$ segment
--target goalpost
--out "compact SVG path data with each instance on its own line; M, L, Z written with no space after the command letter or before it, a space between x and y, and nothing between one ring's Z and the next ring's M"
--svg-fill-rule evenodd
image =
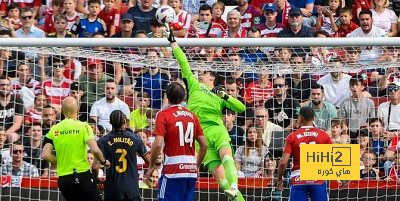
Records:
M301 73L308 74L316 80L331 72L345 72L352 75L359 73L365 78L366 88L375 86L382 79L391 78L400 80L400 74L398 57L400 45L400 38L252 38L236 39L207 38L201 39L177 38L179 45L184 48L193 71L201 79L203 71L216 71L222 78L222 82L236 77L236 71L246 77L237 88L239 99L247 98L246 104L248 108L244 114L237 114L233 125L245 129L248 122L256 123L254 109L263 105L268 93L274 93L272 88L246 92L247 86L267 73L271 81L278 76L287 76ZM103 72L116 79L118 71L121 77L119 98L127 103L131 111L139 107L134 97L135 91L147 91L153 96L153 84L146 85L138 78L150 69L157 67L164 73L169 76L169 80L160 80L160 82L181 81L179 67L171 52L167 39L141 38L100 38L55 39L51 38L14 38L10 39L0 38L0 53L3 69L0 73L15 81L18 77L17 67L21 63L27 63L31 70L31 78L43 83L43 76L51 77L53 69L48 63L55 56L66 56L70 61L67 66L71 67L74 61L74 69L69 69L72 74L80 68L81 74L91 73L87 67L87 59L100 59L104 67ZM275 168L267 168L278 163L287 133L275 133L268 148L269 153L266 157L273 161L269 164L265 164L255 176L246 178L240 173L239 188L246 200L287 200L289 193L289 182L285 182L286 189L283 193L275 190L276 177L265 177L268 171L277 173ZM57 177L53 173L52 177L31 178L27 177L1 175L0 200L64 200L57 188ZM342 188L336 180L328 183L330 200L397 200L398 185L394 182L370 180L350 181L352 182ZM212 176L202 169L196 188L196 200L227 200ZM358 62L348 55L358 54L371 49L366 47L377 47L381 53L379 61ZM157 200L157 189L143 188L141 190L143 200ZM381 102L389 101L386 96L369 98L374 101L375 110ZM31 126L29 122L20 129L24 140L29 139L29 133L25 130ZM303 63L296 63L283 52L284 48L293 57L302 57ZM246 140L245 133L243 138L237 138L233 143L236 149ZM15 56L23 53L34 56L29 61ZM383 162L378 157L374 167L383 171ZM96 90L88 92L84 90L83 97L88 93L95 95L104 93ZM35 96L28 100L31 104L25 105L27 112L32 105ZM146 166L139 165L142 175ZM390 141L382 138L387 147ZM157 53L149 57L149 52ZM11 57L6 56L8 52L12 53ZM151 110L160 109L151 106ZM143 87L136 86L141 82ZM303 97L303 102L309 99ZM353 125L347 125L351 130ZM369 143L368 148L374 148ZM98 85L92 81L91 85ZM258 137L262 137L262 130ZM153 141L150 135L149 142ZM254 163L250 160L245 163ZM222 56L217 55L222 51ZM258 101L252 101L255 97ZM236 54L229 51L236 51ZM25 113L24 118L29 114Z

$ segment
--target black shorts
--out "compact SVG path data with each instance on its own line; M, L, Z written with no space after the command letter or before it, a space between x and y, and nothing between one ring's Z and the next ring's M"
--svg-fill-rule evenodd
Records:
M75 176L74 174L62 176L59 177L58 182L58 186L62 194L67 201L102 201L96 185L90 172L91 171L86 171L88 172L78 173L76 174L78 179L79 179L79 183L77 185L75 181Z
M141 201L141 198L131 198L133 199L126 198L122 200L113 199L105 197L104 201Z

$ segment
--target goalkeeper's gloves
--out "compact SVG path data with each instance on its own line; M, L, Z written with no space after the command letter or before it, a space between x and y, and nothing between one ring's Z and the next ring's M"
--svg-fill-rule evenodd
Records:
M219 97L225 100L228 100L229 97L221 86L217 86L213 88L212 91L212 92L218 96Z
M170 26L169 33L168 40L170 44L174 42L176 42L173 32L173 28L171 27Z

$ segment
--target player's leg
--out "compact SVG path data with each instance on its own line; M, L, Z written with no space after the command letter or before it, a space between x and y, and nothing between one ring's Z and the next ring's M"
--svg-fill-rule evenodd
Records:
M78 193L82 199L80 200L91 201L102 201L96 185L94 182L94 180L92 175L89 171L87 172L78 174L79 180L79 182L78 187L80 192Z
M327 190L327 185L325 181L323 184L315 185L310 185L310 190L309 194L310 194L311 201L327 201L329 200L329 196Z
M196 184L197 179L193 178L189 178L187 179L183 179L185 183L186 188L183 191L184 193L182 201L193 201L194 199L195 186Z
M66 201L75 201L81 199L79 196L78 192L77 194L77 189L75 186L75 181L73 176L71 175L68 175L64 176L60 176L58 180L58 186L62 194Z
M308 190L307 186L309 185L292 185L290 189L289 201L308 201Z
M161 176L158 189L158 201L167 201L184 200L184 195L185 191L184 190L186 186L186 182L184 180L186 179L174 179L168 178L163 175L161 175Z

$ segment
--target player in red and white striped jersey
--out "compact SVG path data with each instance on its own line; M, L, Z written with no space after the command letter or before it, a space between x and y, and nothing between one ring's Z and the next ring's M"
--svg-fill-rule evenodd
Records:
M185 37L187 34L191 24L191 14L188 12L184 10L182 10L182 4L181 0L169 0L168 3L174 10L176 14L176 15L173 22L169 25L172 27L173 27L174 35L178 37Z
M13 94L17 95L18 97L20 94L20 89L21 91L22 87L26 87L32 91L34 93L33 94L37 95L41 93L41 89L40 91L41 86L40 82L37 81L30 76L31 72L31 71L28 65L21 63L17 68L18 73L18 77L14 80L11 83L13 90ZM33 101L32 104L33 106Z
M283 191L282 184L282 177L286 169L290 157L293 156L293 166L291 174L291 186L289 199L298 200L308 200L308 196L310 196L312 201L328 201L328 197L326 183L324 180L300 180L300 144L333 144L330 136L320 129L313 127L313 123L315 116L314 110L310 107L304 107L299 110L298 123L302 127L293 132L287 137L283 155L280 160L278 168L277 183L277 189Z
M70 86L73 82L69 79L65 78L63 74L65 69L65 65L62 60L61 60L57 58L53 58L52 64L53 70L53 77L51 77L43 83L42 89L42 93L47 96L51 105L60 105L62 100L69 96Z
M191 38L205 38L203 37L219 38L221 37L224 30L222 26L223 25L221 25L217 23L211 23L211 17L212 19L211 12L211 7L206 4L205 4L200 7L199 16L199 22L194 22L196 23L192 24L189 30L188 37ZM210 24L211 24L211 28L209 29Z
M198 119L196 115L182 107L181 103L185 99L186 95L185 90L181 84L174 82L167 87L166 93L170 107L158 113L156 119L156 127L154 132L155 138L152 147L152 152L148 170L145 178L150 179L154 169L154 165L164 143L164 164L160 180L158 196L159 200L169 200L192 201L194 198L194 191L198 170L204 158L207 148L207 143ZM197 158L196 157L194 139L198 142L200 146Z
M241 24L244 29L248 29L252 26L258 26L261 22L261 18L262 14L258 8L248 4L248 1L250 0L237 0L238 5L239 6L234 9L238 10L241 14Z

